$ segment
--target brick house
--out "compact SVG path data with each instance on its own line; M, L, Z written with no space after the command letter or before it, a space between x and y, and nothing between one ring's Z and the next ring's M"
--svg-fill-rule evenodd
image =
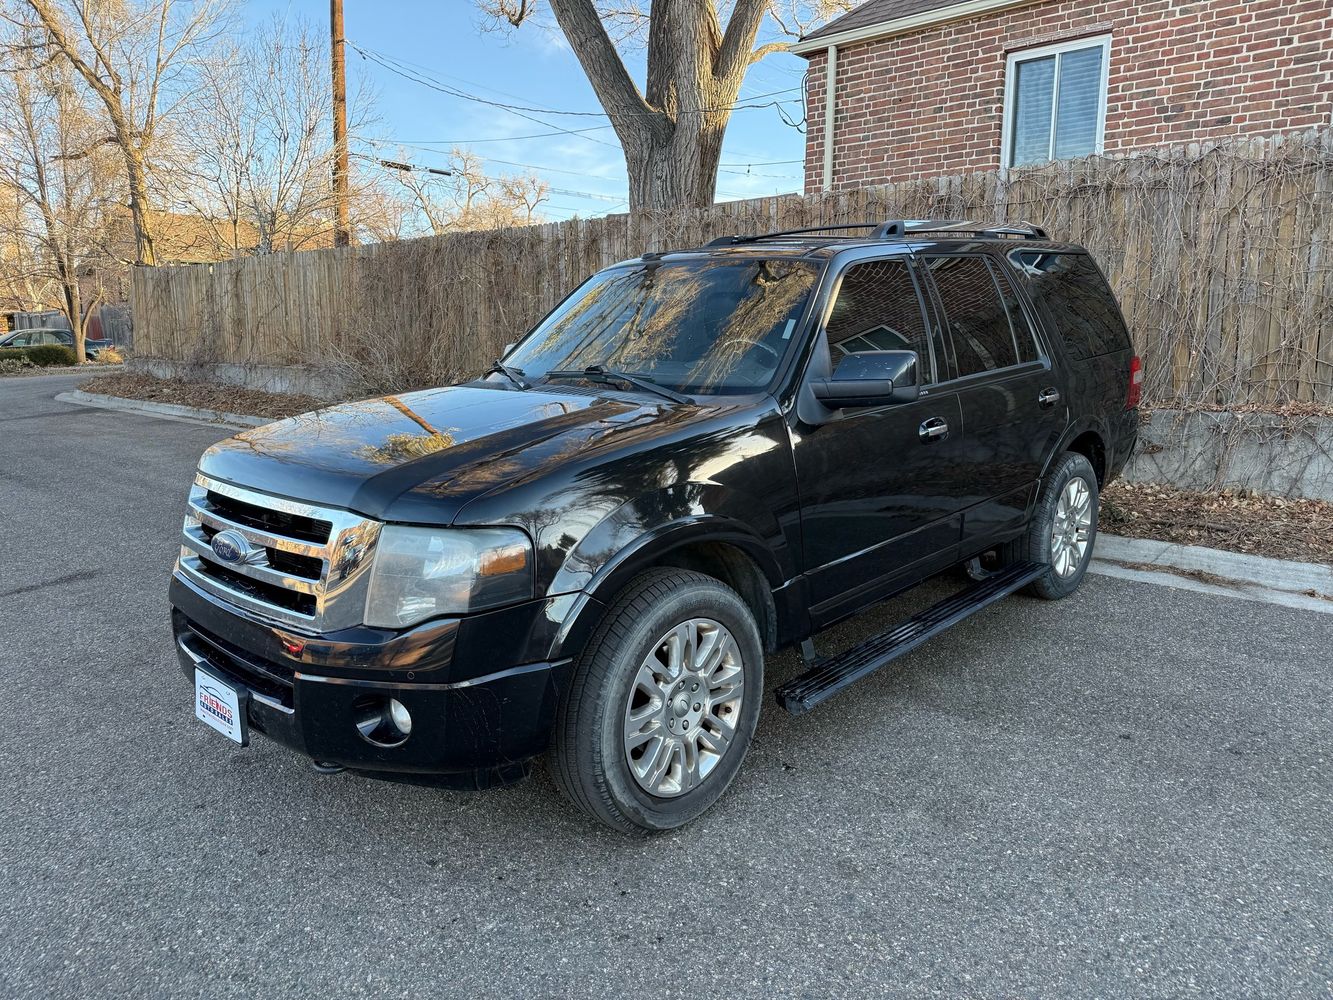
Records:
M808 59L805 191L844 190L878 183L1001 169L1101 153L1116 154L1151 146L1301 130L1333 124L1333 2L1326 0L935 0L870 0L799 41L792 50ZM832 144L825 143L827 121L833 121Z

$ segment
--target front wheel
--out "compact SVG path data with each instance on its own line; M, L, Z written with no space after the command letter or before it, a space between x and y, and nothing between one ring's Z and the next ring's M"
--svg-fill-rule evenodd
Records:
M1099 490L1096 474L1087 458L1080 453L1066 453L1055 463L1045 481L1026 535L1016 543L1019 558L1046 564L1048 570L1027 588L1029 593L1048 600L1060 599L1073 593L1081 583L1091 559L1098 526Z
M758 627L743 599L719 581L692 571L657 568L637 577L615 601L580 659L558 712L550 768L560 788L575 805L609 826L627 832L671 829L694 819L718 800L738 771L756 726L763 689L763 659Z

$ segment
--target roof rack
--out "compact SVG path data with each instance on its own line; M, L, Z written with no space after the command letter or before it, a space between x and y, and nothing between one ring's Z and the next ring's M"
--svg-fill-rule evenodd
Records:
M777 231L762 234L750 235L729 235L716 238L705 245L709 247L732 245L754 242L765 239L796 235L826 232L832 230L863 229L874 229L879 223L866 222L851 224L833 224Z
M783 237L852 229L871 229L869 240L901 239L913 235L928 233L945 233L986 238L1005 236L1014 236L1030 239L1044 240L1049 237L1043 228L1028 223L1006 224L991 224L948 219L908 220L898 219L878 223L834 224L785 230L748 236L732 235L717 238L707 243L708 247L736 245Z

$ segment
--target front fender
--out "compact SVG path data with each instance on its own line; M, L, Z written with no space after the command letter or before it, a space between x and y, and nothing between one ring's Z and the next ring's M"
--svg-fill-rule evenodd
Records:
M549 584L548 595L581 591L604 595L607 582L619 579L626 572L637 572L645 562L644 553L651 551L653 557L679 545L706 539L733 543L752 556L774 589L794 575L783 531L774 513L758 499L714 483L685 483L667 487L625 503L601 520L571 549Z
M669 487L624 504L590 530L571 551L551 581L548 595L579 593L559 631L551 656L575 655L603 613L605 607L630 580L672 550L699 541L733 545L752 559L773 591L779 589L794 575L780 523L764 504L714 483L688 483Z

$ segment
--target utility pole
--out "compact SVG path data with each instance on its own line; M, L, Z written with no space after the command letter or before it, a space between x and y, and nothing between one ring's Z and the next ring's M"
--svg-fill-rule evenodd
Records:
M333 190L335 206L335 246L344 247L350 245L349 202L349 158L347 140L346 111L345 44L342 0L330 0L333 127L335 158L333 177Z

